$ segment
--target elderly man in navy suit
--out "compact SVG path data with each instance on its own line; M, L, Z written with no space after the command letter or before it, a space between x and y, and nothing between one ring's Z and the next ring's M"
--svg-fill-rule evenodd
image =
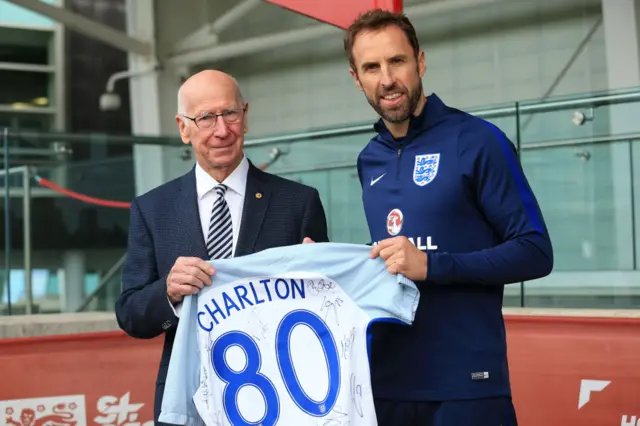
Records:
M132 202L127 256L122 273L122 292L116 303L116 315L119 326L130 336L146 339L154 338L164 333L164 347L157 377L154 411L154 418L157 423L172 346L175 335L181 301L185 295L197 293L204 286L211 285L216 272L205 260L242 256L273 247L291 245L309 241L328 241L325 213L317 190L299 183L287 180L259 170L248 160L243 151L244 136L248 129L248 103L242 96L235 79L219 71L207 70L194 75L183 84L178 93L178 112L176 119L183 143L192 145L197 161L191 172L138 197Z

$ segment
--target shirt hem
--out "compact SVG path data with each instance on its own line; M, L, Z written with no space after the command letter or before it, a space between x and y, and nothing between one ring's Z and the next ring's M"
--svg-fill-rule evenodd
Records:
M176 425L193 426L205 426L206 424L203 419L199 417L195 417L183 414L162 412L158 418L158 422Z
M424 402L464 400L489 398L498 397L512 397L512 392L508 389L493 388L482 391L465 392L455 391L429 390L416 390L412 391L402 390L388 390L374 391L374 398L379 399L401 401L420 402Z

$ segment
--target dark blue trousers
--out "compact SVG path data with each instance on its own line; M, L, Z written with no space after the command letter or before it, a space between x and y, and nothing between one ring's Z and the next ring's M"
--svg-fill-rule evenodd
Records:
M377 419L380 426L517 426L517 420L514 407L510 398L502 397L493 398L437 402L407 402L377 399L375 403Z

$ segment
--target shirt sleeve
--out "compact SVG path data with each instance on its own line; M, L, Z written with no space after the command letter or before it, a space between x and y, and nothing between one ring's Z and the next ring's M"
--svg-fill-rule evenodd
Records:
M205 424L198 412L194 403L193 398L199 388L200 380L200 352L197 339L196 317L197 313L197 297L188 294L183 300L181 307L181 319L178 324L167 374L159 422L177 425L200 426Z
M401 274L391 274L387 271L384 260L379 257L374 259L370 259L370 249L367 245L335 244L325 256L336 256L336 264L340 264L340 259L352 259L352 262L342 262L345 266L345 270L336 275L341 277L339 284L349 295L367 314L373 320L397 321L410 326L414 320L420 297L419 291L415 283Z
M553 267L553 251L549 235L537 201L523 171L514 146L496 126L478 119L471 120L461 131L458 141L459 166L463 176L468 182L478 207L483 215L499 235L502 241L499 245L484 250L467 253L427 253L427 280L438 284L459 283L473 283L502 285L535 279L548 275Z
M173 304L167 295L167 301L172 309L174 313L175 316L179 318L182 304L182 302L177 303L175 306Z

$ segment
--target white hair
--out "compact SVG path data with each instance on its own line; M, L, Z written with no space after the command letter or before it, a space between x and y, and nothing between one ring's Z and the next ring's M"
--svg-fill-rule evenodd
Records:
M180 87L177 94L177 114L182 116L187 114L185 106L185 101L183 93L184 82ZM236 87L237 95L239 103L244 103L245 100L241 92L240 87L236 79L232 76L230 76ZM187 120L183 117L182 118L183 120Z
M183 93L183 84L179 89L177 95L177 114L182 115L186 115L186 112L184 104Z

